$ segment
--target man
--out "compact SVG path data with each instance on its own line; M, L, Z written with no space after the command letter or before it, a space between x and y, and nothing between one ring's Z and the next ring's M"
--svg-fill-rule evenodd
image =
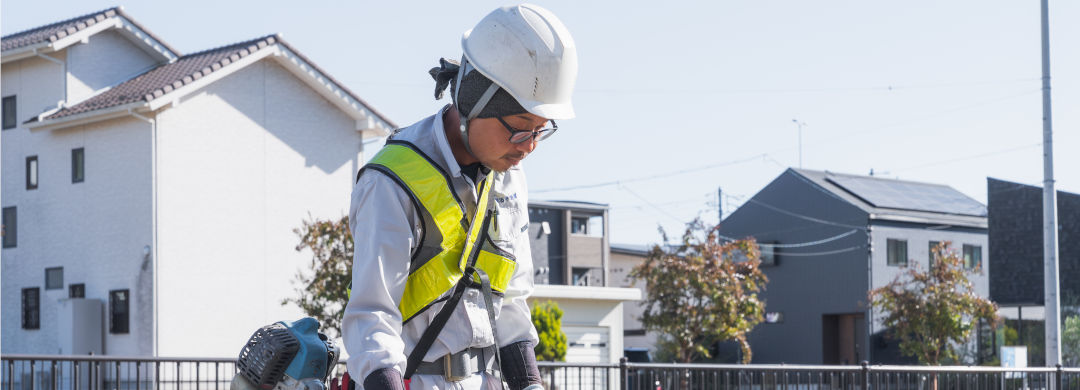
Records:
M524 4L495 10L462 37L463 58L460 64L445 60L430 73L436 81L436 100L449 85L453 103L426 119L395 132L384 147L359 173L352 195L350 222L355 245L352 291L343 319L343 340L349 356L348 371L359 387L368 389L430 389L464 389L501 388L503 380L514 390L541 384L533 350L537 340L526 299L533 290L533 273L528 234L527 187L520 163L557 129L555 121L574 117L570 99L577 72L576 48L570 34L555 16L539 6Z

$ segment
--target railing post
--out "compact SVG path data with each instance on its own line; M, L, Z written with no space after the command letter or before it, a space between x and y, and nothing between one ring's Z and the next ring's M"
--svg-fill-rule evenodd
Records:
M628 358L624 356L620 358L619 362L620 382L619 386L620 390L627 390L628 382L627 384L628 376L628 370L627 366Z
M861 364L862 368L861 373L862 371L862 383L863 385L862 390L869 390L870 378L870 367L869 362L864 360Z
M1063 384L1064 384L1063 379L1063 367L1059 362L1056 366L1055 377L1055 385L1054 390L1060 390L1064 389Z

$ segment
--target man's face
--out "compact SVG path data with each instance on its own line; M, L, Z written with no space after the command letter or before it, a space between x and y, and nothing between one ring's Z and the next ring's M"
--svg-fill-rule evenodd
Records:
M474 156L487 167L496 171L505 171L518 164L537 147L537 142L534 137L517 144L509 142L511 132L496 118L478 118L471 121L469 127L469 142ZM548 125L548 120L530 113L523 113L500 118L515 130L538 130Z

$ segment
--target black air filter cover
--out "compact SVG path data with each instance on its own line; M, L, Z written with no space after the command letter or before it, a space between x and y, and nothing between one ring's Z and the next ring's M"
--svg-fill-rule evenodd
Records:
M271 390L283 379L285 371L295 356L299 348L299 342L284 324L276 323L262 327L254 333L240 353L237 363L238 374L243 376L260 389Z

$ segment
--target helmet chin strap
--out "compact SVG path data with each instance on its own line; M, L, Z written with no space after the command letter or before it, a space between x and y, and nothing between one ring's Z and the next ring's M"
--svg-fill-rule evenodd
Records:
M476 157L476 154L472 151L468 136L468 125L470 121L478 116L486 106L494 95L499 90L499 86L493 82L481 96L466 117L461 119L459 128L463 142L468 153ZM458 96L461 90L461 81L468 72L467 68L471 66L466 57L463 55L456 79L454 102L458 103ZM459 114L463 114L460 109L460 105L458 105Z

